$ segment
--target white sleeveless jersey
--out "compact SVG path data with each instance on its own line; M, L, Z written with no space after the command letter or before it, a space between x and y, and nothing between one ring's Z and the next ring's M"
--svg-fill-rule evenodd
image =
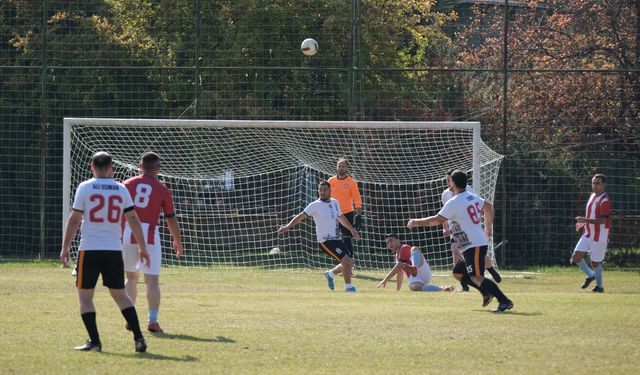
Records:
M134 204L128 191L124 185L110 178L93 178L83 182L78 186L75 196L73 206L74 210L83 212L79 250L83 251L98 250L107 250L122 251L122 221L124 212L133 209Z
M315 223L317 239L320 243L331 240L342 240L342 235L339 226L338 218L341 214L340 206L336 199L330 198L330 201L323 201L319 199L309 204L303 211L306 215L312 217Z
M466 191L456 195L445 204L438 214L449 221L449 225L453 238L459 245L462 251L475 247L488 245L488 241L481 224L482 212L485 202L482 198Z

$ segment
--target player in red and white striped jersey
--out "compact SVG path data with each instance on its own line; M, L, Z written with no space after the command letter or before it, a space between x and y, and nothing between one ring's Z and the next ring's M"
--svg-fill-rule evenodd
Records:
M585 289L595 280L597 286L591 291L602 293L604 290L602 279L602 269L601 264L604 259L608 243L611 226L611 201L608 195L605 191L605 176L602 174L595 174L592 179L592 193L587 203L585 216L578 216L575 218L576 222L576 231L582 230L583 234L577 244L572 255L571 259L587 276L587 277L581 288ZM594 269L589 268L584 258L587 253L590 253L591 264Z
M137 287L140 271L144 272L149 313L148 331L162 333L163 331L158 322L159 307L161 295L159 283L159 277L161 266L162 251L158 227L161 210L163 212L169 231L173 238L173 244L176 255L180 257L184 250L181 242L179 225L175 215L172 193L158 178L160 167L160 158L158 154L151 152L147 152L142 155L139 167L144 173L140 175L129 179L123 183L131 194L135 206L135 210L141 221L145 240L151 261L151 267L145 267L137 260L138 243L132 235L130 227L124 222L123 241L123 255L126 274L126 291L135 304L137 296Z

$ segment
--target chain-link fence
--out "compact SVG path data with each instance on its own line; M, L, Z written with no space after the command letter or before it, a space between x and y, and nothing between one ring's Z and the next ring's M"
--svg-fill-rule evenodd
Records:
M313 120L400 120L421 121L470 120L482 122L484 142L506 156L497 188L495 240L499 264L513 269L541 265L566 265L578 235L574 229L574 217L583 213L590 191L590 177L597 172L607 174L607 189L613 202L614 224L610 247L610 264L627 266L640 246L637 224L640 220L640 138L638 114L640 102L640 40L637 2L553 1L320 1L308 2L195 0L190 2L156 1L15 1L0 3L0 206L5 218L0 226L0 258L55 258L59 250L62 233L62 117L78 117ZM319 41L320 52L311 58L300 54L299 43L309 36Z

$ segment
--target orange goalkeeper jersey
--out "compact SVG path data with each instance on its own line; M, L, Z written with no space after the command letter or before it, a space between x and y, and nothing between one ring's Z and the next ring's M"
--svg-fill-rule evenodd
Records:
M343 179L340 179L336 176L332 176L328 181L331 187L331 196L339 202L342 214L346 214L351 212L355 209L362 209L362 201L357 182L348 176Z

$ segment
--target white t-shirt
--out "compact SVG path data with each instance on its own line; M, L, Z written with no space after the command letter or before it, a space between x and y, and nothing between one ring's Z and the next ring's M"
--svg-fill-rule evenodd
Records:
M443 205L450 199L454 196L454 195L453 191L448 188L443 191L443 192L441 196L441 200ZM479 195L471 185L467 185L466 190L466 191L479 196Z
M338 218L341 212L339 204L336 199L330 198L330 201L323 201L319 199L311 203L304 209L304 213L308 216L312 217L315 223L317 239L320 243L331 240L341 240L342 236L340 231Z
M473 247L489 245L481 224L482 212L485 202L482 198L466 191L456 195L452 199L448 200L438 214L448 220L450 229L453 237L463 251Z
M73 206L74 210L84 212L81 227L81 239L79 247L80 251L101 250L107 250L122 251L122 228L121 224L124 212L133 209L134 204L131 197L125 186L111 178L93 178L83 182L78 186L75 196Z

